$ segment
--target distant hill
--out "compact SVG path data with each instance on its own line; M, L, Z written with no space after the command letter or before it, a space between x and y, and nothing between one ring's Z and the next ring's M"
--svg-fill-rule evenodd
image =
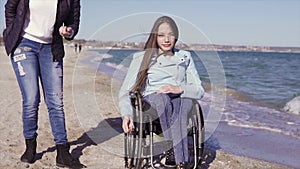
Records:
M184 44L180 43L182 44L177 44L177 47L181 49L193 50L208 51L243 51L264 52L275 52L294 53L300 53L300 47L283 47L261 46L253 46L241 45L237 46L229 45L207 44ZM78 43L83 44L87 47L94 48L109 48L128 49L143 49L145 43L141 42L128 42L106 41L100 41L90 40L80 39L76 39L72 41L63 41L70 44L75 43L73 44ZM0 45L3 45L3 38L4 37L0 36Z
M262 46L250 46L242 45L238 46L228 45L206 44L183 44L181 43L176 45L178 48L183 49L191 50L210 51L243 51L264 52L274 52L295 53L300 53L300 47L282 47ZM141 42L125 42L105 41L87 41L86 40L85 45L94 48L108 48L129 49L143 49L145 43Z

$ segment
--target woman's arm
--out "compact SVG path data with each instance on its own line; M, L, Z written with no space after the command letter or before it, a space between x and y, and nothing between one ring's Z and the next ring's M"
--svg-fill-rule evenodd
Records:
M133 117L132 119L133 114L133 110L130 99L129 94L130 91L134 84L135 84L137 75L139 70L140 65L142 60L143 52L139 52L141 53L137 53L134 55L129 67L127 73L120 90L119 91L119 109L123 120L122 125L122 127L125 133L131 132L134 128Z
M191 56L190 52L186 52L188 53L187 55L189 59L189 63L186 70L186 84L181 85L182 91L181 97L185 97L197 99L201 99L202 98L204 94L204 90L202 86L202 83L199 76L197 71L193 60Z
M139 69L142 59L143 52L139 52L139 53L134 54L133 58L128 69L126 76L121 87L119 91L119 109L121 113L122 117L123 116L127 115L132 116L133 111L129 96L129 92L135 83L136 81L136 79Z
M71 7L71 12L68 17L67 21L65 22L65 26L67 27L63 28L68 32L68 30L71 30L71 36L67 37L64 37L68 40L72 40L75 37L79 30L80 18L80 8L81 8L80 4L80 0L74 0L72 1L74 2L70 3Z

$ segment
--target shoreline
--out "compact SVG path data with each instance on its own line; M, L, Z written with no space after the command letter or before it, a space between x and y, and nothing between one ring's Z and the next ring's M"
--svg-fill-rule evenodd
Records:
M113 81L113 87L111 77L97 72L92 68L87 65L80 63L80 60L88 57L92 55L91 53L83 50L81 54L76 54L72 48L66 47L66 55L64 61L64 105L68 138L71 145L71 152L74 156L79 158L81 162L89 168L96 168L119 169L124 168L123 149L123 136L120 123L121 119L116 106L115 93L120 82ZM1 87L0 111L2 115L0 119L1 125L0 130L2 139L0 141L1 156L0 168L28 168L32 169L39 168L47 168L52 169L56 168L55 163L56 152L49 122L47 110L43 99L41 100L39 114L38 145L37 149L38 159L34 164L21 163L19 159L25 148L25 144L22 134L21 109L21 95L9 59L5 54L4 49L0 48L1 53L0 64L2 72L0 75ZM237 168L244 169L248 168L275 169L289 169L290 167L278 164L255 159L233 154L214 147L214 141L206 143L207 146L205 150L206 154L205 162L202 166L205 168L215 169L220 168Z

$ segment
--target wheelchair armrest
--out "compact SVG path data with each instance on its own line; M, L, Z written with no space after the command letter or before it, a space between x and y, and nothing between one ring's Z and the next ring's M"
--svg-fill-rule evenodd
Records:
M129 96L131 103L132 106L136 106L136 100L142 99L142 94L138 91L131 91L130 93L129 91Z

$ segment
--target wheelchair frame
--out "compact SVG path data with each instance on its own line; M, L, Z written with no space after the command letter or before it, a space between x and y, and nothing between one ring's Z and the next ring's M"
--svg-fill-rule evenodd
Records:
M142 95L137 91L130 94L132 105L135 109L134 110L133 116L135 128L131 133L125 133L124 138L124 150L125 154L124 158L125 162L125 168L134 168L139 169L143 167L142 163L145 158L148 162L150 157L150 163L151 167L155 169L153 158L153 152L154 148L153 146L154 142L153 135L155 132L153 121L150 114L148 117L149 123L144 123L145 119L143 118L147 117L143 112L143 104ZM204 131L205 133L204 124L204 120L202 110L200 105L197 100L193 99L193 108L188 115L188 122L192 124L190 128L188 128L188 137L192 136L193 140L193 147L191 150L189 146L189 151L192 151L193 155L193 169L196 169L201 162L204 149ZM142 153L147 151L142 149L145 148L147 134L150 136L149 141L150 155L142 158Z

